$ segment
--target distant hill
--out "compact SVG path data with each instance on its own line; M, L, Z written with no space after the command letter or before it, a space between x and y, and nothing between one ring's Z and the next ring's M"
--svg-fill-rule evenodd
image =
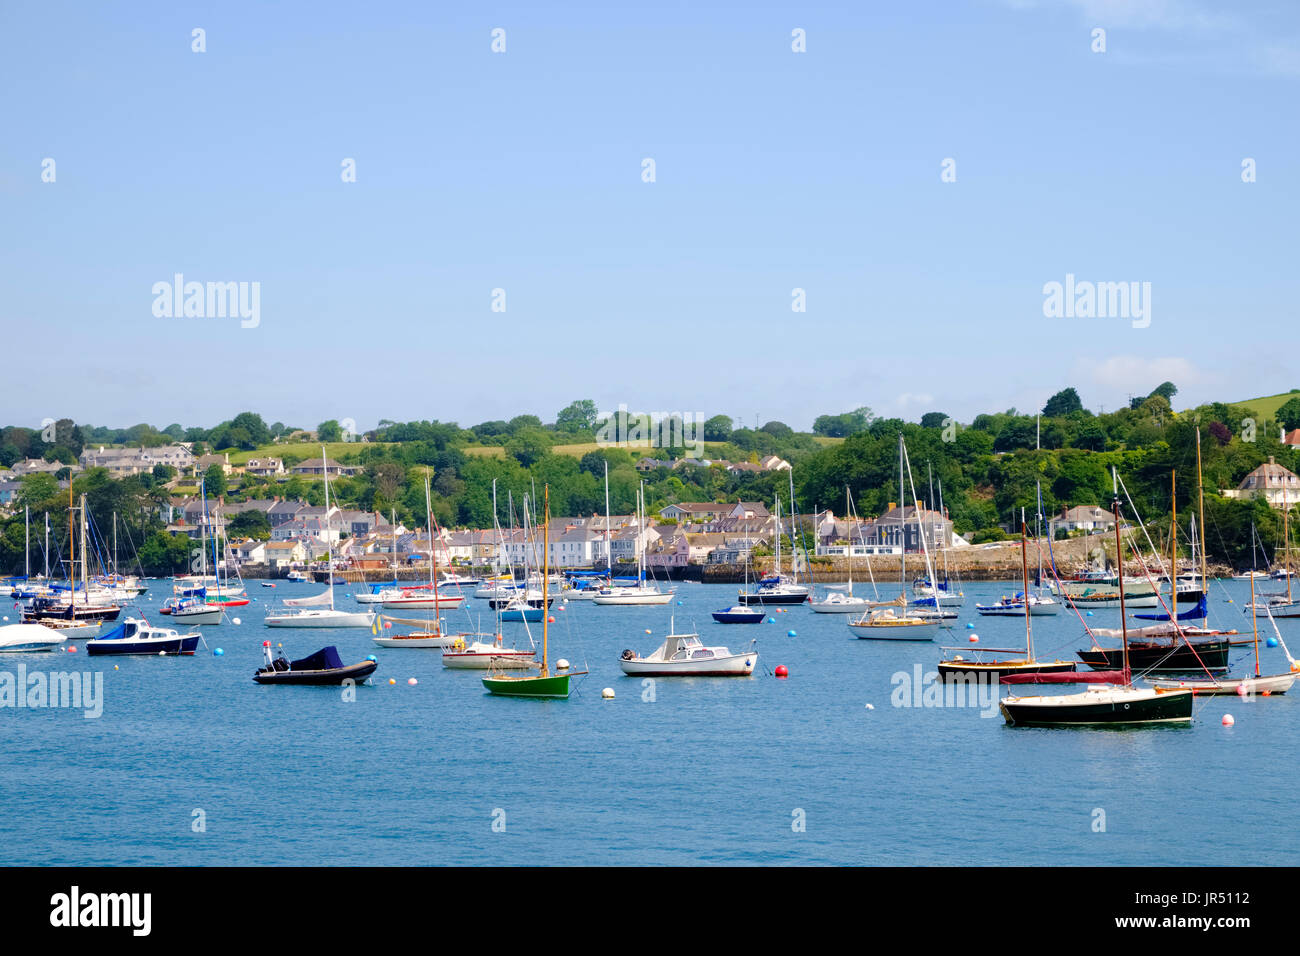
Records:
M1286 401L1300 393L1300 388L1292 391L1276 395L1228 403L1235 408L1250 408L1260 416L1272 417L1276 412Z

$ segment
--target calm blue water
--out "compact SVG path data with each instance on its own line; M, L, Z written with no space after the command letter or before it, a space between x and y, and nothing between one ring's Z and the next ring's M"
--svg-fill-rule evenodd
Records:
M1192 727L1121 730L1016 730L973 709L891 707L891 675L938 659L937 645L854 641L843 617L796 608L758 626L717 626L707 612L732 603L734 586L679 585L680 607L606 609L578 602L557 613L552 654L592 668L571 700L544 702L489 697L475 672L443 671L439 652L374 648L367 630L291 631L260 626L268 598L316 593L319 585L249 584L253 605L235 610L244 623L201 628L210 650L189 658L87 658L84 654L22 655L29 668L90 668L105 672L104 716L90 721L74 710L0 710L0 862L8 864L1079 864L1300 864L1293 821L1300 696L1200 701ZM790 678L659 680L653 703L616 666L622 648L653 651L673 614L714 642L738 648L757 636L763 666L787 665ZM262 687L250 681L268 637L295 658L334 642L348 662L376 652L380 670L349 704L337 688ZM1010 589L999 584L974 584L949 643L966 642L968 620L987 646L1014 647L1024 639L1021 620L978 618L972 605ZM1043 657L1085 646L1077 619L1035 619L1036 646ZM1215 585L1211 622L1242 627L1243 582ZM1264 650L1265 673L1287 669L1281 649ZM171 585L157 580L143 608L156 607ZM1300 625L1281 623L1293 651L1300 651ZM1106 833L1092 832L1095 807L1105 811ZM195 808L206 814L206 832L190 829ZM449 626L469 628L466 613L449 613ZM1119 612L1097 610L1095 621L1110 625ZM805 831L792 830L795 809L804 811ZM15 671L18 655L5 655L0 669ZM504 811L505 832L491 826L497 810ZM1231 730L1219 724L1226 711L1237 719Z

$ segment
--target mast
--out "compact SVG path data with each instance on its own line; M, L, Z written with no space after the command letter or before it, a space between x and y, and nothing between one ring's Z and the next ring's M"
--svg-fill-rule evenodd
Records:
M1201 456L1200 433L1198 426L1196 432L1199 516L1198 525L1200 541L1201 571L1200 590L1208 595L1207 561L1205 541L1205 525L1203 487L1201 468Z
M1171 469L1171 546L1170 585L1171 602L1176 612L1177 596L1177 551L1176 536L1177 532L1176 519L1176 471Z
M1115 521L1117 552L1117 559L1118 581L1121 616L1121 626L1123 645L1123 679L1125 685L1131 686L1131 679L1127 630L1127 618L1125 602L1124 579L1124 572L1122 556L1122 542L1120 526L1120 508L1118 494L1118 483L1117 470L1112 466L1114 493L1113 502L1113 514Z
M71 479L69 481L69 507L68 511L69 539L69 567L68 578L71 588L72 604L75 608L76 578L76 548L75 537L73 492Z
M324 483L326 521L327 569L331 611L334 611L333 566L332 543L329 539L329 531L333 525L330 514L329 493L328 470L325 446L321 444L322 456L322 472Z
M899 494L898 505L899 509L900 551L900 593L904 598L904 605L906 601L906 585L905 568L906 540L905 507L904 502L906 493L903 478L903 458L904 450L902 433L900 431L899 436Z
M1022 572L1024 591L1024 611L1026 634L1027 660L1033 661L1032 640L1032 630L1030 604L1030 595L1028 581L1027 548L1026 540L1027 536L1027 528L1025 523L1022 519Z
M548 665L548 636L549 614L548 592L549 576L549 484L544 484L544 537L543 560L542 592L543 646L541 673L542 678L549 676Z
M610 504L608 478L608 459L605 459L604 468L606 515L606 540L607 562L607 570L609 574L611 588L613 583L612 578L612 556L610 522Z
M44 513L45 532L44 539L43 559L44 577L48 583L49 573L49 564L48 560L49 552L49 536L50 530L49 515L48 511Z
M24 509L25 517L25 571L24 580L30 580L30 508L26 504Z
M1252 617L1254 641L1255 677L1260 677L1259 654L1258 617L1255 607L1255 597L1254 576L1252 575L1250 580Z
M1289 563L1289 503L1287 499L1285 484L1283 488L1284 512L1284 536L1283 540L1284 556L1284 572L1287 582L1287 604L1291 603L1291 575Z
M89 604L88 577L86 550L87 527L86 506L86 496L83 492L81 497L80 522L81 527L82 577L83 588L85 589L87 606Z
M849 543L848 570L848 593L849 597L853 597L852 580L852 556L853 546L852 535L848 535ZM846 485L846 522L851 522L851 493L848 485Z
M440 635L441 632L441 621L439 605L436 566L436 546L434 542L434 527L431 509L431 500L430 477L426 467L426 516L430 539L430 579L433 590L435 607L434 606L435 629ZM525 582L525 598L527 585Z

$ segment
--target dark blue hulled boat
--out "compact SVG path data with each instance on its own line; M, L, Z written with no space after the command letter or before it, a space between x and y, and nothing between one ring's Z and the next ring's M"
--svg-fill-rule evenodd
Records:
M193 655L200 639L198 632L183 634L171 629L151 626L146 621L133 618L129 618L104 635L85 642L85 650L90 656L116 655Z
M254 676L254 681L263 684L338 685L349 679L360 682L368 678L377 668L377 661L366 660L350 665L344 665L335 646L328 646L303 659L290 662L282 655L272 661L270 642L266 641L263 645L267 662Z
M713 619L719 623L730 624L753 624L762 623L766 616L765 610L751 608L745 605L737 605L730 608L712 612Z

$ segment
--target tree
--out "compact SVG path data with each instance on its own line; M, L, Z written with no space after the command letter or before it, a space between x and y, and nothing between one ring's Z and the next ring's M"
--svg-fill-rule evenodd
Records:
M1049 398L1042 411L1044 417L1056 417L1068 415L1083 410L1082 403L1075 388L1067 387Z
M224 495L227 490L226 476L220 464L214 463L207 468L203 475L204 484L206 495L211 498Z
M340 423L336 420L328 420L319 424L317 430L317 437L320 442L330 443L333 442L339 442L343 440L343 435Z
M703 437L705 441L714 442L725 442L730 440L734 426L733 420L728 416L720 414L711 417L703 423Z
M555 423L558 430L569 431L593 430L597 422L598 410L595 402L590 399L575 401L559 412Z
M504 450L526 468L531 467L551 452L551 435L543 429L535 427L520 428L506 443Z
M1292 430L1300 427L1300 395L1290 399L1278 408L1274 416L1287 430Z
M257 540L268 540L271 535L271 527L268 517L264 512L254 509L249 509L238 514L231 518L227 526L228 533L233 537L240 537L253 538Z
M1172 382L1166 381L1153 390L1148 397L1159 395L1165 398L1168 402L1172 403L1172 398L1177 394L1178 390Z
M946 413L938 412L929 412L922 416L920 423L923 428L943 428L949 417Z

